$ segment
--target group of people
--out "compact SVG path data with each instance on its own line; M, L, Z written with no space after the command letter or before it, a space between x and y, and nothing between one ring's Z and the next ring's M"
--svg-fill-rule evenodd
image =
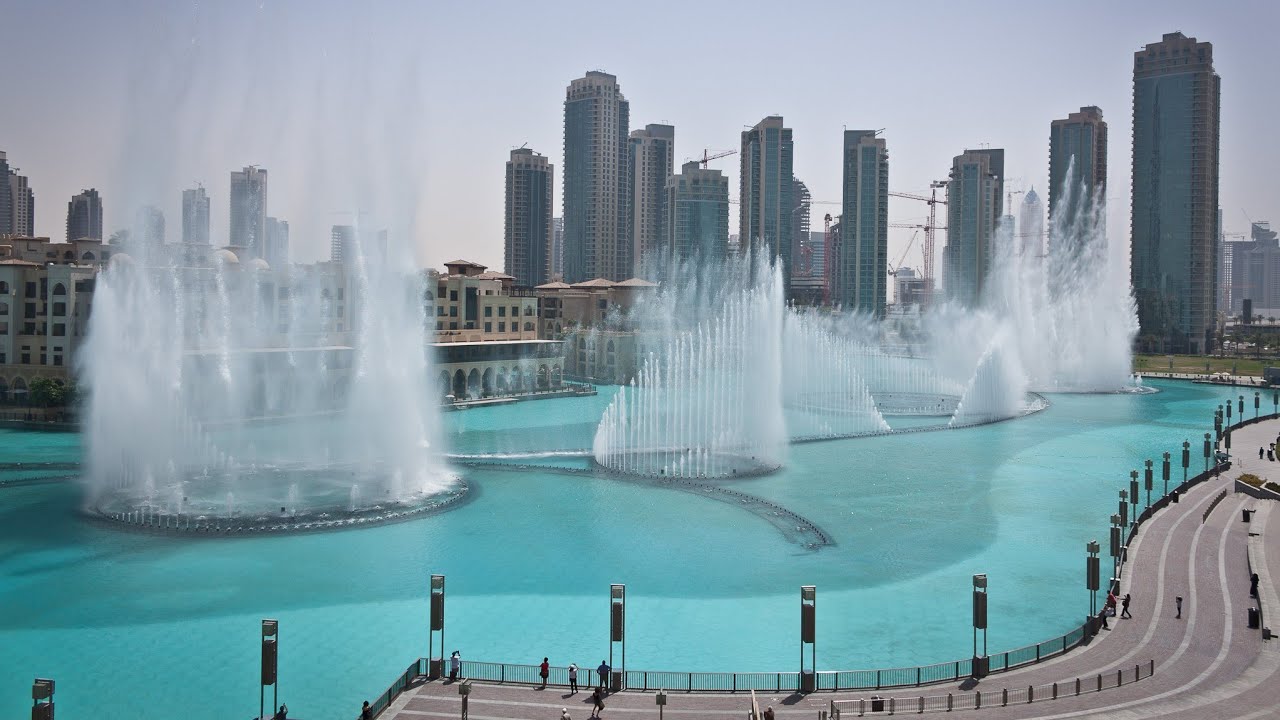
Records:
M598 683L592 694L593 708L591 718L598 719L605 706L603 700L608 691L608 680L611 669L607 662L603 660L596 670L598 677ZM570 692L570 697L579 691L578 680L578 666L572 663L567 667ZM539 674L541 681L540 689L545 689L547 684L550 672L549 658L544 657L539 667ZM561 720L571 720L567 708L562 708Z
M1120 599L1113 590L1109 590L1104 607L1099 614L1103 629L1110 629L1108 621L1108 617L1114 617L1117 613L1117 603L1120 607L1119 617L1126 619L1133 618L1129 611L1129 607L1131 600L1131 596L1128 592Z

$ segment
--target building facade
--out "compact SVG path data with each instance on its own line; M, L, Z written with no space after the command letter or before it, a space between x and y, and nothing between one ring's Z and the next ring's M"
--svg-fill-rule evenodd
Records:
M1133 163L1131 229L1131 279L1138 308L1139 344L1147 351L1205 353L1213 348L1217 270L1220 108L1220 79L1213 67L1212 44L1172 32L1134 54Z
M790 215L793 282L802 278L809 278L815 276L814 263L814 250L809 241L809 235L811 227L811 214L812 196L806 184L797 178L793 177L791 198L792 206Z
M66 226L67 240L69 242L85 238L99 240L103 239L103 215L101 199L97 190L92 188L73 196L68 205Z
M230 172L230 222L229 245L244 249L250 258L259 258L263 256L266 237L266 225L268 194L268 174L266 169L250 165L241 170Z
M18 174L16 169L9 166L6 153L0 150L0 236L6 235L28 237L34 235L34 219L35 207L34 194L29 186L27 177Z
M1045 253L1045 208L1033 186L1024 196L1019 210L1017 227L1019 252L1025 261L1038 261Z
M846 130L844 134L842 207L840 256L835 260L838 264L838 285L835 295L837 301L848 310L880 319L884 318L887 301L888 265L888 157L886 141L871 130Z
M669 263L684 263L701 264L706 262L723 260L728 253L729 209L728 180L721 171L703 168L696 161L683 164L681 173L669 177L666 184L666 205L667 218L664 224L669 235L662 245L669 249L669 255L662 258L661 267L667 267Z
M210 200L203 186L197 184L197 188L185 189L182 196L183 201L182 240L183 244L210 245Z
M1105 199L1107 176L1108 129L1101 110L1095 106L1086 106L1062 119L1052 120L1049 151L1049 216L1060 240L1079 243L1082 233L1090 231L1095 214L1103 210L1096 205Z
M166 240L165 218L163 212L157 207L148 205L138 209L135 222L135 235L143 247L154 248L164 245Z
M794 207L791 196L793 183L793 151L792 130L785 127L782 116L769 116L741 135L740 168L740 215L739 230L741 250L750 251L754 259L769 259L781 263L786 292L790 297L792 228L790 214Z
M629 160L632 172L631 223L633 274L642 275L651 254L655 258L651 262L660 266L659 258L670 254L670 249L663 246L668 235L663 225L666 219L667 181L674 173L674 126L648 123L644 128L633 131L629 138Z
M967 150L954 158L947 189L948 213L948 239L944 254L944 275L947 296L963 305L974 306L980 301L991 271L994 233L999 220L1003 214L1004 151L1000 149Z
M600 277L617 280L630 276L633 264L630 236L631 169L628 140L629 124L629 106L614 75L593 71L571 82L566 92L564 125L563 212L564 223L563 274L566 281L573 283Z
M545 283L551 274L553 178L554 168L545 157L527 148L511 150L510 158L506 165L505 222L504 243L504 269L507 274L515 277L520 285L531 287Z
M333 225L331 229L330 262L338 264L355 262L358 253L356 230L354 226L348 225Z

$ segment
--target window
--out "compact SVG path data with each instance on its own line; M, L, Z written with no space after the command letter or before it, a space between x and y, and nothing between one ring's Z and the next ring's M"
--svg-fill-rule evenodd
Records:
M62 323L55 323L53 326L53 335L61 337L66 335L66 325Z
M456 305L449 307L449 317L458 317L458 309Z
M0 335L4 335L8 334L9 330L7 321L0 321Z
M8 315L9 311L9 307L7 303L3 302L0 302L0 315Z
M519 317L519 306L512 306L510 311L512 317Z
M524 331L529 332L534 330L534 324L531 322L524 322Z
M484 311L484 317L492 317L492 310L493 310L492 306L485 306Z
M336 292L336 296L338 300L344 300L344 288L338 287Z
M36 286L36 282L27 282L25 285L25 298L33 298L37 297Z
M55 285L53 292L53 295L58 296L64 296L67 294L65 286L61 282Z
M22 352L20 358L21 364L25 364L27 365L31 364L31 356L29 352Z
M44 365L48 364L47 361L47 355L45 352L41 352L39 356L39 365Z
M490 322L485 322L484 325L484 332L487 333L491 333L492 331L492 323Z
M456 290L449 290L449 298L451 302L456 302L458 299L458 294Z
M498 309L498 316L501 317L506 317L506 307L501 305Z
M458 328L458 323L456 322L451 322L450 325L450 330L457 330Z
M67 310L65 302L55 302L53 305L53 315L58 316L66 316L66 310Z
M499 333L505 333L506 331L506 322L499 322Z
M436 325L436 331L440 331L444 329L444 323L442 322L437 322Z
M443 316L445 314L445 310L443 306L436 305L436 314L439 318L439 316Z
M63 360L61 355L55 355L53 358L53 366L63 366Z
M7 295L9 292L9 287L8 282L0 281L0 295Z

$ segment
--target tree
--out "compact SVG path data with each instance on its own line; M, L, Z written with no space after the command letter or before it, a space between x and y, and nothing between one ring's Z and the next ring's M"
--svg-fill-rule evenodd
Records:
M58 379L38 378L31 381L28 388L28 397L31 404L40 407L64 407L74 403L76 395L76 389L73 383L69 385Z

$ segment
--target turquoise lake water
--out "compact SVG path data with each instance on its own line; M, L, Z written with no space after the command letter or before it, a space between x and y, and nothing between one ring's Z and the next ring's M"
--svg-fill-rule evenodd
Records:
M607 655L609 583L627 584L627 669L718 671L793 671L798 669L798 586L816 584L819 670L915 665L965 658L971 654L970 575L989 574L991 652L1049 639L1078 626L1089 607L1083 572L1086 541L1104 540L1118 492L1147 457L1158 461L1163 451L1173 452L1175 479L1181 480L1180 442L1192 440L1192 471L1203 467L1199 441L1226 389L1156 381L1161 393L1141 395L1051 395L1048 410L1017 420L972 428L792 445L785 469L774 475L722 483L785 507L822 528L835 544L812 551L742 507L693 493L554 468L586 465L581 459L549 457L524 468L462 467L473 497L450 512L383 527L309 535L223 539L162 537L114 529L76 514L81 489L72 481L0 487L0 718L26 714L32 677L56 678L58 711L64 717L131 718L158 707L195 720L251 717L257 713L259 619L280 619L280 693L293 714L313 720L355 717L362 701L379 694L412 659L427 654L428 575L447 575L447 648L473 660L594 666ZM443 419L451 452L479 453L585 449L612 390L595 397L548 400L448 413ZM40 475L14 462L77 463L78 435L0 430L0 482Z

